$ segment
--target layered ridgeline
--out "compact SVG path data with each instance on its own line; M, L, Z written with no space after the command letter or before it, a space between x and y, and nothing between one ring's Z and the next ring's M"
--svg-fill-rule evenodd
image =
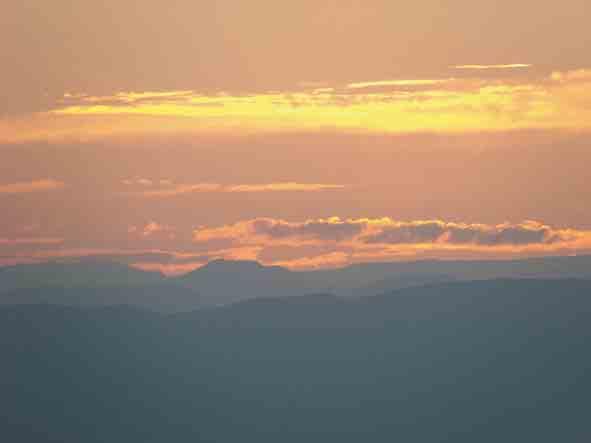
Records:
M261 299L170 315L131 307L81 307L46 305L0 306L0 428L3 441L18 442L215 442L413 442L495 443L499 442L586 443L591 437L588 416L588 401L591 390L591 281L569 279L524 279L441 283L396 290L380 296L344 297L325 295Z
M552 257L507 261L429 261L359 264L339 269L301 272L293 272L281 267L266 267L256 262L216 260L199 269L179 277L167 278L157 273L145 272L120 264L88 261L26 265L0 268L0 304L38 304L43 303L78 306L129 305L170 312L192 310L206 306L221 305L254 298L282 297L321 293L327 293L339 296L361 296L376 295L398 289L437 284L446 282L500 279L561 279L566 278L591 279L591 256Z

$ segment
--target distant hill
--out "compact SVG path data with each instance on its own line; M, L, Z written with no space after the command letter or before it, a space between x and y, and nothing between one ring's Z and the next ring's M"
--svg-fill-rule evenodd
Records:
M18 304L47 303L89 306L127 304L166 312L189 311L202 307L222 305L258 298L299 296L307 294L328 293L340 296L372 296L399 289L459 281L518 278L545 279L591 279L591 256L551 257L506 261L428 261L358 264L339 269L298 272L293 272L281 267L265 266L253 261L238 261L216 260L199 269L179 277L167 278L157 273L145 272L116 263L92 262L53 263L0 268L0 304Z
M50 288L67 288L128 287L138 287L162 282L165 278L157 273L142 271L122 264L111 262L81 261L73 261L69 262L60 262L11 266L0 268L0 292L6 292L21 289Z
M385 263L371 263L355 264L339 269L314 271L306 273L314 282L331 281L335 292L372 285L381 281L424 276L437 279L442 277L459 281L512 278L568 278L591 279L591 256L556 256L510 260L428 260Z
M0 307L0 428L3 440L23 443L124 441L128 443L204 441L213 442L251 441L262 442L414 442L494 443L505 441L548 443L563 442L586 443L591 437L587 407L591 384L591 281L540 279L456 282L409 288L374 297L340 297L320 294L297 297L256 299L226 306L168 315L126 307L88 308L42 305Z

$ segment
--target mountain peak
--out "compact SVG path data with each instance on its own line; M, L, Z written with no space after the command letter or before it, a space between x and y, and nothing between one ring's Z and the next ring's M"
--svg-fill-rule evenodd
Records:
M265 268L262 264L256 261L246 260L235 260L217 259L211 261L201 268L199 269L203 270L255 270Z
M190 278L199 276L202 277L206 275L223 275L227 274L244 275L260 275L262 272L266 274L270 272L277 271L290 272L286 269L278 266L266 266L257 261L251 260L235 260L217 259L211 261L202 267L195 270L180 278Z

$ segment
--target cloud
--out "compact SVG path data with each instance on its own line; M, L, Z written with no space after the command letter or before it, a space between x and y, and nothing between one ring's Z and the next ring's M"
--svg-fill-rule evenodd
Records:
M218 184L201 183L199 184L177 185L173 187L141 192L138 194L145 197L169 197L186 194L216 192L220 192L222 186Z
M399 80L393 80L371 81L363 82L351 83L346 86L347 89L363 89L375 87L380 87L395 86L399 87L412 86L430 86L437 85L449 82L454 79L401 79Z
M16 246L19 245L56 245L60 244L64 242L64 238L40 237L38 238L0 238L0 245Z
M185 274L195 270L207 264L207 262L195 261L197 262L181 263L161 263L139 262L130 262L128 266L148 272L157 272L169 276L177 276Z
M171 275L191 271L214 259L243 260L257 260L267 265L277 265L295 269L315 269L337 267L355 263L386 261L415 260L423 258L456 259L509 258L546 255L566 255L576 253L589 253L591 249L591 231L555 227L531 220L516 224L475 224L429 220L399 221L387 217L347 219L331 217L306 220L301 222L270 218L247 219L223 226L201 226L193 232L193 249L189 244L186 251L148 250L117 250L83 249L44 251L22 255L19 262L41 261L58 257L98 257L120 261L145 270L155 270ZM169 230L158 223L151 222L132 231L139 239L165 233Z
M297 267L320 266L323 261L327 263L345 260L349 263L374 260L411 259L423 256L430 257L473 257L484 256L509 257L521 254L544 254L584 251L591 250L591 231L571 229L558 229L536 221L527 221L516 224L505 223L496 225L449 222L438 220L399 221L389 218L369 218L347 219L332 217L296 222L270 218L259 218L239 221L235 223L216 227L200 227L193 232L193 242L206 248L223 248L227 249L248 247L261 249L258 257L266 262Z
M154 221L151 221L142 227L132 226L128 227L128 233L138 235L145 238L158 236L162 237L163 236L170 239L175 239L175 234L174 229L168 226L160 224Z
M276 261L272 264L296 270L300 269L304 270L330 268L342 267L350 264L350 255L343 252L331 252L326 254L310 257L302 257L284 261Z
M239 242L247 243L249 239L254 236L254 231L252 226L255 220L249 220L245 221L240 221L233 224L214 227L201 226L193 231L193 242L198 243L204 243L224 241L227 245Z
M42 179L40 180L35 180L27 182L19 182L1 185L0 186L0 194L14 194L29 193L42 192L63 189L66 183L51 179Z
M383 226L376 232L364 236L361 240L369 244L396 244L431 243L461 245L469 244L483 246L545 244L550 244L571 239L569 234L534 221L530 221L515 225L507 224L494 225L476 224L448 223L439 220L429 221L399 222L393 221Z
M579 70L565 71L567 72L556 71L551 74L551 79L562 84L567 83L586 82L591 81L591 69L577 69Z
M518 224L507 223L495 225L458 223L439 220L398 221L390 218L378 218L342 219L337 217L322 219L314 219L301 222L290 222L280 219L262 218L240 221L234 224L211 228L201 228L194 231L193 240L197 242L226 239L244 243L265 241L278 242L292 239L331 242L353 241L360 244L377 245L419 245L424 244L447 245L500 246L511 245L515 246L528 245L548 245L575 240L580 233L576 231L555 229L536 221L528 221Z
M591 78L587 69L546 72L526 69L528 64L509 64L505 65L459 65L455 68L483 74L463 78L378 80L330 84L320 89L304 88L300 85L279 91L253 91L234 94L225 91L202 93L193 91L123 92L97 97L71 95L48 111L23 119L0 120L0 142L13 143L37 140L57 140L61 141L110 137L183 134L187 136L210 134L216 135L265 133L337 131L396 134L427 132L455 133L533 129L572 130L589 130L591 118ZM516 69L524 73L518 77L512 75Z
M49 250L39 250L31 252L23 252L10 255L0 255L0 266L34 263L72 261L78 262L91 261L104 261L121 263L147 270L170 272L174 274L173 268L188 270L192 270L219 256L196 253L156 249L123 249L101 248L61 248Z
M363 226L363 222L354 221L344 221L337 217L325 219L310 220L300 223L264 218L253 220L251 223L253 231L256 235L262 235L273 239L294 238L300 238L304 239L308 238L329 241L339 241L351 238L361 233Z
M341 189L345 188L345 185L333 184L307 183L286 182L281 183L255 184L248 184L236 185L225 187L223 192L310 192L326 190Z
M530 64L523 64L519 63L517 64L497 64L487 65L475 64L457 65L452 67L453 69L466 70L492 70L515 69L520 69L529 68L533 66Z
M122 183L127 186L139 185L140 186L151 186L155 183L152 180L144 178L137 178L135 179L126 179L122 180Z
M441 220L397 220L389 217L375 218L342 218L338 217L316 218L298 221L267 217L240 220L230 224L200 226L192 231L181 232L176 227L153 221L128 227L129 236L126 249L64 247L65 239L49 237L28 237L0 238L0 264L31 263L58 260L95 258L123 262L147 270L158 270L167 274L181 273L195 268L215 259L244 260L257 260L267 265L279 265L294 269L311 269L341 266L354 263L427 259L492 259L550 255L591 254L591 230L552 226L538 221L527 220L520 223L470 223ZM191 240L181 241L188 233L192 234ZM164 245L175 249L164 249Z
M186 98L194 95L194 91L190 90L175 90L171 91L156 91L134 92L119 92L110 96L93 96L82 93L65 93L60 101L65 104L71 103L102 104L124 103L132 105L141 103L162 102L168 100L172 101Z
M313 192L318 191L342 189L346 187L345 185L331 184L309 183L286 182L259 184L224 185L215 183L203 183L174 185L170 182L160 184L169 187L139 192L138 194L145 197L171 197L185 194L204 193L249 193L272 192Z
M265 240L283 242L295 239L302 241L329 241L336 242L352 238L362 232L364 222L352 220L344 221L337 217L325 219L308 220L304 222L290 222L280 219L262 218L240 221L234 224L211 228L205 227L196 229L193 234L194 243L226 240L245 244L258 243L265 243Z
M572 228L558 228L536 221L517 223L486 224L454 222L442 220L415 220L403 221L390 218L349 218L330 217L296 221L290 221L278 218L258 218L239 220L234 223L217 226L200 226L192 231L192 243L174 242L174 250L142 248L147 244L172 246L169 236L178 233L175 228L153 221L129 228L129 249L93 248L62 248L63 239L45 238L26 238L0 239L0 247L5 246L4 255L0 255L0 264L30 263L54 260L84 259L96 259L117 261L148 270L159 270L168 274L182 273L219 258L234 260L257 260L267 265L280 265L295 269L309 269L341 266L354 263L427 259L496 259L532 256L581 254L591 253L591 231Z

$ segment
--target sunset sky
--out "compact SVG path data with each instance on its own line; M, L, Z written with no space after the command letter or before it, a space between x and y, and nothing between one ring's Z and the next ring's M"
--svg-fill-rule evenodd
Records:
M340 266L360 262L400 260L502 258L591 253L591 33L589 0L540 1L417 0L409 3L389 0L207 1L24 0L4 2L0 24L0 265L76 259L107 259L169 274L184 273L216 258L256 260L297 270Z

